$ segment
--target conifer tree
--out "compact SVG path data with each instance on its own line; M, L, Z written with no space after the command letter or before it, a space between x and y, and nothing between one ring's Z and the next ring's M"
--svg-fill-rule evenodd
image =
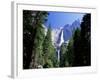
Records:
M85 16L84 14L83 20L81 24L81 47L82 47L81 51L83 58L82 57L83 61L82 63L84 67L85 66L90 66L91 64L91 14L86 14Z
M34 17L33 22L33 27L32 40L33 45L32 50L32 54L31 58L30 67L28 68L37 68L40 64L41 66L43 62L42 59L42 53L43 49L42 45L44 40L45 35L44 31L45 33L43 26L42 25L46 20L46 16L47 18L48 13L44 11L43 12L41 11L35 11L35 14L33 11L34 15L33 13Z
M60 67L65 67L66 58L67 46L64 42L61 46L60 51Z
M47 32L47 33L44 40L43 47L43 51L44 61L44 65L43 63L44 67L44 68L51 67L53 67L53 60L55 56L55 50L53 45L52 44L51 34L51 30L50 25Z
M74 58L74 57L73 44L73 39L72 37L68 43L66 54L66 59L68 63L68 66L73 66Z
M82 49L80 45L81 45L80 41L81 41L80 33L80 29L78 28L77 28L74 33L73 40L73 45L74 57L74 62L73 66L81 66L82 64L82 58L81 49Z
M30 64L32 52L32 45L33 47L32 42L32 29L33 31L32 22L33 19L32 12L33 11L23 10L23 67L24 69L28 69Z
M74 39L73 37L74 41L73 45L74 47L74 54L75 56L74 61L74 65L72 66L90 66L91 64L91 15L90 14L86 14L86 16L85 14L82 20L81 26L81 30L79 30L77 29L74 34Z

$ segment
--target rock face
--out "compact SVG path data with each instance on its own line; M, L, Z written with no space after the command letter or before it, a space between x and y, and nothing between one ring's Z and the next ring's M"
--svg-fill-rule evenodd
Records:
M71 25L67 24L64 26L59 28L53 29L52 30L52 43L56 48L56 46L60 46L62 42L67 42L72 36L73 32L76 28L80 28L80 21L79 20L75 20ZM45 36L47 32L47 28L44 24L43 26L45 30Z
M57 29L53 29L52 32L52 40L53 44L57 47L58 46L62 46L60 45L64 42L65 44L72 36L73 32L76 28L80 28L80 21L79 20L75 20L71 25L67 24L66 25L62 27Z

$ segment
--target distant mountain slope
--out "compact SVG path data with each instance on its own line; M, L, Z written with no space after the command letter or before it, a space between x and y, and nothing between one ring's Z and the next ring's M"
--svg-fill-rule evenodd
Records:
M72 24L67 24L64 26L59 28L53 29L52 30L52 42L54 46L55 44L55 48L56 47L62 43L63 42L67 42L72 36L73 32L76 28L80 28L80 21L79 20L75 20ZM47 31L47 27L46 26L42 26L45 28L45 34ZM63 38L63 39L60 38L64 37Z
M73 31L78 28L80 27L80 21L79 20L75 20L71 25L68 24L64 26L63 31L64 33L63 38L64 36L64 41L65 41L69 40L72 36Z

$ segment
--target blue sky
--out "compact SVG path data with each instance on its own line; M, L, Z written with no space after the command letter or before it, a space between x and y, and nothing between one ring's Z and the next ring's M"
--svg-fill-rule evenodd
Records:
M83 17L83 15L86 13L81 13L67 12L50 12L52 11L48 12L49 14L47 18L48 20L45 24L47 27L50 23L51 27L51 28L55 28L62 27L67 24L72 24L74 21L79 19L81 21Z

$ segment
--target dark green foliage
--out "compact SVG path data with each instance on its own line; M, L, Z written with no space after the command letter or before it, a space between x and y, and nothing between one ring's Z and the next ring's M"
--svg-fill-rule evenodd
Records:
M33 27L32 41L33 41L32 55L31 57L30 68L37 68L38 66L43 64L43 60L42 56L43 52L43 46L42 46L44 39L45 35L44 31L45 33L43 26L42 25L46 20L46 16L47 18L48 13L43 11L44 12L40 11L36 11L34 14Z
M44 12L40 11L33 11L23 10L23 67L24 69L33 68L37 67L37 65L42 64L42 59L41 61L42 57L42 46L41 46L44 39L44 27L43 29L42 24L47 20L46 18L48 14L47 12L43 11Z
M77 28L74 33L73 42L73 44L74 56L75 54L74 58L74 62L73 66L81 66L82 64L82 59L81 61L82 57L82 54L81 53L82 47L80 46L81 42L80 44L81 38L80 33L80 29Z
M44 61L44 65L48 59L51 55L50 56L51 52L52 43L51 38L51 29L49 28L47 32L47 34L44 40L43 47L43 51Z
M68 62L68 66L71 67L69 66L73 66L74 59L74 55L73 44L73 39L70 39L70 40L67 47L68 50L66 51L67 55L66 53L67 58L66 58Z
M40 65L44 67L53 67L58 65L56 65L57 63L56 52L54 46L52 45L51 34L51 29L49 28L46 37L44 33L45 32L43 27L42 24L47 20L46 18L48 14L47 12L43 11L44 12L40 11L32 11L24 10L23 13L23 33L28 33L24 35L24 40L23 38L24 43L23 44L24 47L23 52L24 50L23 55L24 55L23 58L24 63L23 66L24 69L33 68L38 68L39 64Z
M29 68L30 60L31 62L32 48L32 28L33 30L32 25L32 18L33 20L32 15L32 11L28 11L24 10L23 13L23 67L24 69L28 69Z
M35 61L32 61L30 66L31 68L36 67L39 65L42 65L42 51L43 47L42 46L45 35L44 33L44 29L41 24L37 24L39 25L36 25L36 34L35 32L36 35L34 37L33 47L32 54L35 56L31 58L35 59L33 60Z
M84 14L83 20L80 27L82 28L77 28L73 33L73 35L71 39L70 39L68 44L66 48L64 44L62 44L61 49L61 53L60 51L61 55L60 66L63 67L67 66L65 67L76 66L90 66L91 64L91 33L90 35L91 31L91 16L90 14L86 14L85 16Z
M81 30L78 30L78 29L75 31L73 40L74 40L73 46L74 48L74 56L75 54L74 62L73 66L90 66L91 64L91 33L90 35L91 31L91 15L90 14L86 14L85 16L84 14L83 20L81 24Z
M67 50L67 45L63 43L61 46L60 53L60 67L65 67L65 64L67 60L67 55L66 57L67 53L66 54Z
M47 34L44 40L43 47L43 57L44 61L43 66L45 68L50 67L54 67L54 61L56 60L55 57L56 59L55 53L55 49L53 45L52 45L51 32L51 28L49 26L49 30L48 28Z
M84 14L83 21L81 24L81 44L82 48L83 60L83 65L86 66L90 66L91 64L91 15L90 14L86 14L85 16Z
M70 39L68 43L64 43L62 44L60 54L61 54L60 59L60 67L69 67L73 65L74 56L73 49L73 39Z

